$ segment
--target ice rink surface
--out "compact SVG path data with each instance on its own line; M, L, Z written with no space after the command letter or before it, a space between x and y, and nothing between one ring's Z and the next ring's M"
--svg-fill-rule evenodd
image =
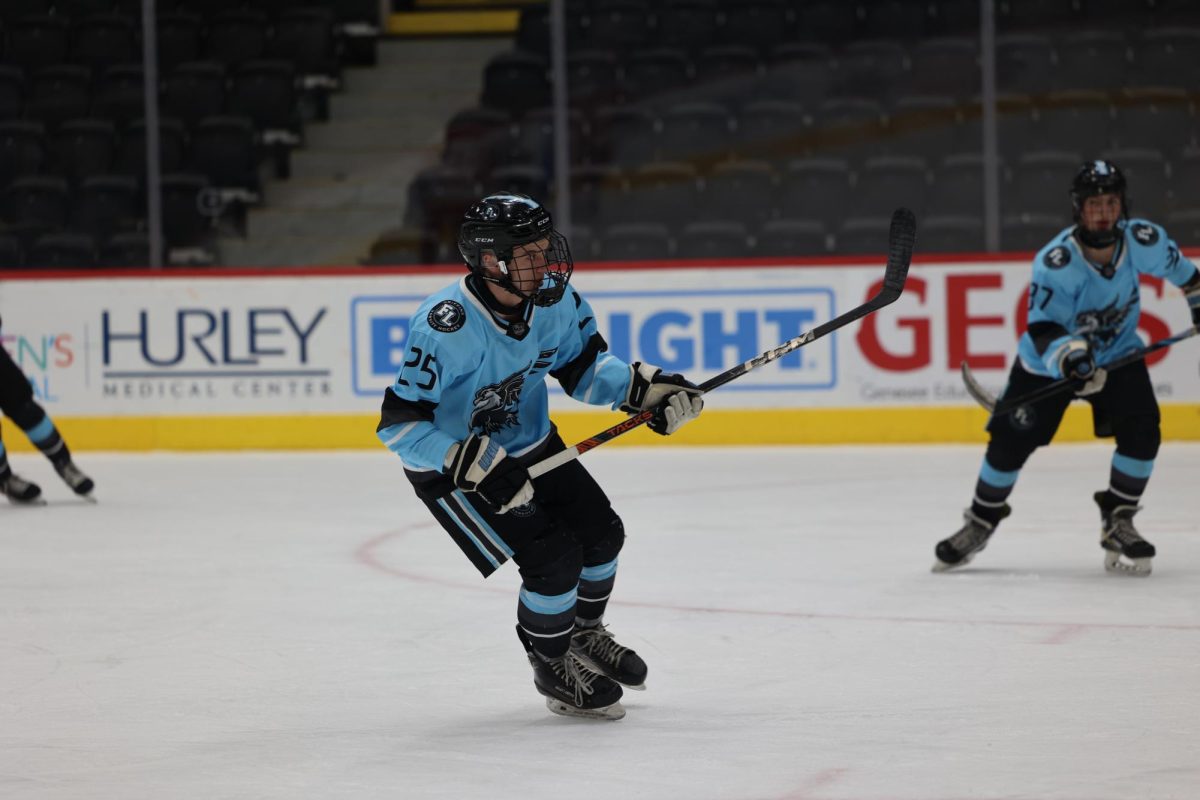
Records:
M545 708L513 630L518 576L511 563L485 583L414 499L395 458L383 453L81 455L77 461L97 479L98 506L72 499L41 456L14 456L15 470L42 484L51 504L33 509L0 505L0 797L10 800L604 799L722 800L1193 799L1200 792L1200 445L1164 445L1137 524L1160 551L1151 578L1106 575L1091 494L1107 484L1109 445L1043 448L1027 465L1011 501L1016 511L970 568L958 573L931 575L933 545L958 527L982 456L982 447L869 447L761 449L603 448L584 456L625 520L628 536L608 623L651 666L647 692L626 692L624 721L598 722L553 717Z

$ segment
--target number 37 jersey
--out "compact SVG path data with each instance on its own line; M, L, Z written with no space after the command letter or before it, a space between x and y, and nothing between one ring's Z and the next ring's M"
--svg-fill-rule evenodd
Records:
M1087 338L1097 363L1101 365L1144 345L1136 334L1140 311L1139 275L1146 274L1168 280L1180 287L1195 274L1195 268L1160 226L1140 218L1119 223L1120 230L1111 264L1099 266L1087 261L1072 227L1065 229L1035 256L1029 301L1028 328L1019 341L1018 354L1023 367L1032 373L1057 378L1062 377L1058 362L1069 340Z
M524 320L499 320L484 304L468 276L429 297L412 316L397 379L386 391L377 437L413 471L442 470L449 447L473 432L490 436L515 457L536 448L551 432L546 377L555 377L571 397L586 403L616 408L625 398L631 378L630 365L610 354L598 330L591 307L572 287L553 307L531 307Z

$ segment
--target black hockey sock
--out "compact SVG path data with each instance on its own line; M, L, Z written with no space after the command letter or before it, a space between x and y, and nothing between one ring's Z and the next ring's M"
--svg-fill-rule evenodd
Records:
M2 483L8 479L12 474L12 472L7 457L6 449L2 441L0 444L0 483Z
M972 512L982 520L995 524L1004 516L1005 501L1012 491L1021 470L1001 471L991 466L985 458L977 481L971 507Z
M1137 504L1145 490L1153 469L1154 460L1135 459L1117 452L1113 456L1110 474L1110 482L1107 493L1121 504Z
M617 567L617 558L598 566L585 566L581 573L578 592L577 618L583 624L588 626L598 624L603 617L614 586Z
M31 402L14 418L30 440L56 467L60 468L71 460L70 451L51 419L40 406Z
M558 658L566 653L570 645L570 635L574 630L577 595L576 589L557 595L546 595L530 591L523 585L520 591L517 616L519 625L537 652L548 658Z

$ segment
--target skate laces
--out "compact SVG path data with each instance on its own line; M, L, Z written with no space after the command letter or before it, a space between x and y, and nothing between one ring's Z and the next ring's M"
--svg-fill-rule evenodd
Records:
M994 527L989 525L969 511L963 513L965 524L961 529L950 537L950 544L957 552L963 552L974 548L987 540Z
M1107 522L1105 533L1107 539L1114 540L1123 546L1141 543L1145 541L1133 524L1132 517L1141 507L1132 506L1114 510Z
M581 629L575 634L576 638L584 640L578 645L580 649L589 655L613 664L618 664L621 658L630 649L616 642L614 637L604 625Z
M594 690L592 684L599 675L586 668L574 655L569 652L561 658L548 661L553 671L565 684L573 690L575 699L577 705L581 704L584 696L593 694Z
M9 493L18 495L22 494L30 488L32 484L14 473L5 478L0 480L0 492Z
M68 462L58 469L61 478L70 486L74 488L86 480L86 476L75 466L73 462Z

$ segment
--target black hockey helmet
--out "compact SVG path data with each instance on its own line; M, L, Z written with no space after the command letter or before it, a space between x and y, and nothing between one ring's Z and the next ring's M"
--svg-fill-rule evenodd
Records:
M472 205L466 212L459 231L458 247L464 261L471 271L480 278L498 284L506 290L539 306L551 306L562 298L573 271L573 262L566 239L554 229L550 212L535 200L524 194L506 192L488 195ZM532 292L522 291L514 284L510 270L518 268L513 262L513 250L520 245L529 245L543 240L547 243L542 250L545 260L545 273L540 287ZM490 251L495 255L502 276L498 277L485 273L482 263L483 254Z
M1107 194L1115 194L1120 198L1122 218L1129 218L1129 205L1126 193L1126 180L1120 169L1114 163L1104 160L1095 160L1084 163L1079 170L1073 180L1070 192L1074 220L1077 224L1077 233L1084 244L1093 247L1106 247L1114 243L1119 232L1115 228L1108 231L1098 232L1085 229L1080 223L1084 203L1087 198Z

